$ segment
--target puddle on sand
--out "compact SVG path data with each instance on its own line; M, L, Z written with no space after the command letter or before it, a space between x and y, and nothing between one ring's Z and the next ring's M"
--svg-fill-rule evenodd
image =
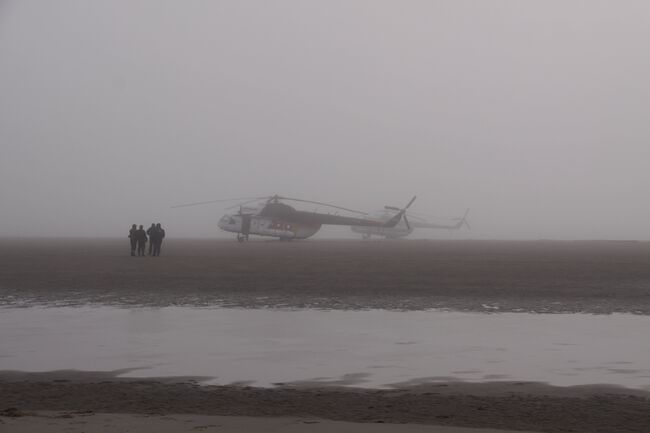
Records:
M249 383L255 386L270 386L275 383L309 383L382 387L390 384L448 380L481 381L540 381L562 386L604 383L639 388L650 387L650 351L646 342L650 321L648 316L616 315L603 316L566 314L538 315L519 313L489 314L430 311L405 312L371 311L264 310L168 308L117 309L105 307L63 308L0 309L0 370L43 371L70 369L92 371L137 368L123 375L135 377L176 376L212 376L212 384Z

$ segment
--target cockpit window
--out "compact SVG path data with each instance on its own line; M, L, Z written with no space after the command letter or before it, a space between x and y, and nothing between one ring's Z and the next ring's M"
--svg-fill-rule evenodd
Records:
M236 224L236 221L231 217L230 216L228 223L231 224Z

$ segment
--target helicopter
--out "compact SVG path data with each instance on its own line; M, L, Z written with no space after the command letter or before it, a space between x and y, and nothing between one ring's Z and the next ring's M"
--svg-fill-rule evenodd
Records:
M404 213L402 217L394 227L372 227L351 225L350 229L354 232L361 234L362 239L369 239L373 236L382 236L388 239L394 239L409 236L415 228L446 229L455 230L465 227L470 230L472 229L466 219L470 209L467 209L462 218L454 218L457 222L453 224L442 224L432 223L420 217L410 214ZM381 211L377 214L377 218L383 221L391 219L400 209L393 206L385 206L383 211Z
M248 200L231 207L240 207L237 213L223 215L218 222L218 227L225 231L238 234L236 238L240 243L249 240L249 235L255 235L278 238L282 241L288 241L296 239L306 239L318 232L322 225L337 225L380 228L391 228L396 226L404 216L406 211L416 199L415 195L404 208L398 209L389 219L381 220L368 218L367 213L321 202L274 195L270 196L207 201L173 206L174 208L201 205L211 203L240 200ZM284 201L307 203L318 205L362 215L364 217L354 217L335 214L311 212L298 210ZM262 201L261 205L246 208L248 204Z

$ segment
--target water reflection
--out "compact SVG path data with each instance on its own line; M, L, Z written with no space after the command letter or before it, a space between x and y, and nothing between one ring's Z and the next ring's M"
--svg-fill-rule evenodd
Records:
M375 387L393 384L461 380L474 382L511 380L542 381L557 385L576 385L604 383L640 388L650 385L650 354L644 344L650 317L625 315L534 315L522 313L482 314L430 311L404 312L380 311L299 311L176 308L148 309L115 309L106 307L38 308L0 310L0 370L44 371L66 369L104 371L124 369L124 377L181 376L213 376L212 384L244 383L259 386L310 383Z

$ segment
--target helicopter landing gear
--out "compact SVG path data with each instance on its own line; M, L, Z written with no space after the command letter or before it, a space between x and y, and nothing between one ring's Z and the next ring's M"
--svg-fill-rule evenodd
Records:
M365 234L362 234L362 239L365 240L369 240L371 238L371 234L367 233L363 233Z
M237 236L237 241L241 243L245 242L243 241L248 241L248 235L243 235L240 233L238 233Z

